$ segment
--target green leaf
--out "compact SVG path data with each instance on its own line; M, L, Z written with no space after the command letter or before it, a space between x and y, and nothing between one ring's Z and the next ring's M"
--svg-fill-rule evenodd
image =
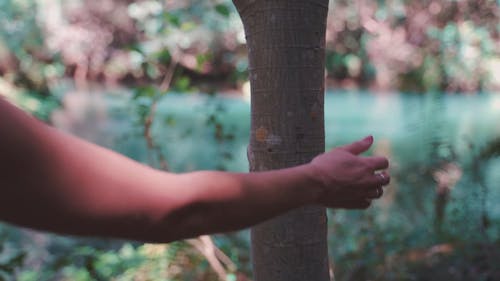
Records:
M19 281L34 281L39 280L39 272L35 270L30 270L22 272L17 277ZM0 279L1 281L1 276Z
M188 91L190 86L191 82L189 78L190 77L182 76L184 77L180 77L175 84L175 87L178 91L183 92L184 92Z
M237 280L237 276L233 273L228 273L226 276L226 280L229 281L235 281Z
M197 69L200 70L201 70L204 64L210 59L210 55L208 54L199 54L196 56L197 64Z
M156 79L158 78L160 74L159 70L156 65L147 63L149 64L146 64L145 68L147 76L152 79Z
M139 87L135 89L135 92L133 98L134 100L142 97L151 98L153 98L157 96L157 90L152 86L142 86L144 87Z
M195 29L198 25L193 21L188 21L183 23L182 23L180 27L181 30L184 31L191 31Z
M181 21L179 16L177 15L166 12L164 14L164 19L169 23L176 27L180 27L181 25Z
M230 10L227 5L223 4L219 4L215 6L215 8L216 12L225 17L228 17L230 14Z
M176 125L176 120L174 116L170 115L169 115L165 118L165 122L167 125L172 127Z
M171 55L168 49L164 49L160 51L155 55L160 63L165 64L169 63L171 59Z

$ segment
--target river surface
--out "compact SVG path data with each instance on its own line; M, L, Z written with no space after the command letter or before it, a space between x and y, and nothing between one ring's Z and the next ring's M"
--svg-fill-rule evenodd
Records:
M390 150L393 159L415 163L464 156L483 146L488 142L500 136L500 95L480 95L472 96L450 95L439 96L425 95L382 94L377 95L355 92L330 92L325 97L325 119L326 149L358 139L370 134L375 137L375 148ZM246 150L250 127L250 105L248 101L232 97L210 97L199 95L186 95L168 94L159 102L152 129L154 139L161 148L173 170L180 171L215 168L218 157L217 153L230 153L232 157L226 157L226 168L235 171L247 171ZM108 145L138 160L147 161L146 145L142 136L142 125L133 122L135 111L125 98L110 98L108 102L109 112L106 122L98 123L100 134L106 134L113 139ZM218 124L226 138L217 140L214 136ZM147 106L149 101L142 101ZM130 132L136 132L135 136Z
M336 251L331 254L338 258L358 250L357 241L367 231L384 246L402 249L426 246L448 241L498 241L500 234L500 153L480 158L480 153L496 140L500 140L500 95L486 94L472 96L431 94L423 95L393 94L371 94L359 92L329 92L325 99L326 149L356 140L370 134L376 138L373 148L369 153L388 156L391 161L392 184L387 188L384 197L376 202L373 212L362 213L337 211L330 221L334 239L330 241ZM167 94L158 104L151 132L154 141L159 148L154 151L147 148L142 123L137 121L142 109L149 108L151 102L146 99L133 102L122 96L107 97L93 109L79 115L79 126L67 129L120 152L139 161L158 166L159 153L166 160L171 171L180 172L208 169L218 169L243 172L248 170L246 155L250 126L250 103L240 98L219 96ZM447 191L443 197L439 195L443 188Z

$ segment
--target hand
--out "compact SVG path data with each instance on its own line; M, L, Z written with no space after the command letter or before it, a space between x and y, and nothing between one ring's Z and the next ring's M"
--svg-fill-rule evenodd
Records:
M373 143L373 137L370 136L362 140L340 147L334 149L329 152L317 156L309 165L312 172L319 180L322 190L317 202L331 208L360 209L364 209L369 207L373 199L380 198L383 193L382 186L387 185L390 181L390 177L388 173L382 170L388 169L389 163L386 157L363 157L358 155L369 149Z

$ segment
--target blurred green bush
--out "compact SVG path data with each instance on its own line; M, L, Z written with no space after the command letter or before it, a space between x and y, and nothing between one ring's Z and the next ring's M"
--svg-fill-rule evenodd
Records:
M42 95L49 95L54 87L63 78L67 78L80 87L94 82L132 86L151 84L180 91L200 90L206 92L239 89L246 80L247 64L244 33L238 15L230 1L226 0L216 2L195 0L185 1L127 1L109 0L104 4L98 1L84 1L0 0L0 73L3 82ZM362 87L418 92L437 90L452 92L474 92L486 90L498 90L500 86L499 8L495 0L462 0L458 1L436 0L414 1L395 0L391 1L350 1L340 0L331 2L327 29L326 54L328 81L330 86L347 88Z

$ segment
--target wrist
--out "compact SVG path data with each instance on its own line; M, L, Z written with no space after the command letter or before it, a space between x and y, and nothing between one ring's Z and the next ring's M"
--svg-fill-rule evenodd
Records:
M322 199L326 193L325 190L326 189L322 173L320 173L313 163L309 163L297 167L300 168L306 179L307 184L305 186L305 193L312 196L308 196L309 200L310 200L309 204L321 204Z

